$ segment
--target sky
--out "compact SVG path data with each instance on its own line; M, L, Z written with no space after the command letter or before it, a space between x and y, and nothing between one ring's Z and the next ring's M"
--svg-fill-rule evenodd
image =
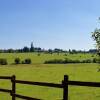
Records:
M60 48L66 50L70 49L85 50L91 49L95 48L95 43L91 37L91 32L93 32L96 27L99 27L98 18L99 16L100 18L100 0L0 0L0 47L1 49L12 48L21 48L25 46L30 46L30 45L32 41L35 47L39 47L47 49L50 48L52 49L56 48Z

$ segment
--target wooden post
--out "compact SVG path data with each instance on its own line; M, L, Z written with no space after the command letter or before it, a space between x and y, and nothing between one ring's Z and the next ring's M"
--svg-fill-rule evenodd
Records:
M68 76L66 75L64 75L64 80L62 81L63 89L63 100L68 100Z
M12 85L12 90L11 97L12 95L12 100L15 100L16 86L15 80L16 78L14 74L11 79Z

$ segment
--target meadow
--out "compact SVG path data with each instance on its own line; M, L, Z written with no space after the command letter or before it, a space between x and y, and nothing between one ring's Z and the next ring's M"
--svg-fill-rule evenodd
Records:
M14 59L18 57L19 58L22 60L24 60L26 58L30 58L32 60L32 64L43 64L46 60L59 59L63 59L67 58L75 60L78 60L91 59L93 58L97 55L93 54L89 54L91 53L84 54L80 53L76 54L63 53L59 53L59 55L56 53L51 54L47 53L48 54L44 53L40 53L40 57L38 54L39 53L0 53L0 58L3 58L7 59L8 63L9 64L10 64L14 63Z
M67 58L76 59L87 59L87 58L91 59L96 56L92 54L67 54L67 56L63 53L59 54L59 55L55 53L56 54L44 54L42 53L39 57L37 53L1 53L0 56L0 58L6 58L8 61L8 65L0 65L0 76L10 76L14 74L14 76L15 74L17 79L34 81L43 82L61 83L63 79L64 75L69 75L69 79L71 80L84 81L96 82L100 82L100 72L98 72L99 65L97 64L90 63L86 64L43 64L45 60L54 59L63 59ZM62 100L62 96L63 92L62 89L60 89L38 86L30 86L17 84L17 93L18 93L29 96L45 100ZM69 86L69 100L100 100L100 88L86 87ZM32 64L27 65L21 64L17 65L11 64L15 61L13 60L17 57L19 57L22 59L27 58L31 58L32 60ZM0 80L0 88L11 88L11 85L9 81L6 81ZM0 92L0 100L11 100L11 98L9 94L7 94ZM21 99L15 99L18 100L23 100Z

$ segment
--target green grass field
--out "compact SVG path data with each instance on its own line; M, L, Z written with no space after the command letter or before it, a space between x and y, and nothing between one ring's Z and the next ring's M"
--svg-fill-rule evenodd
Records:
M10 64L14 63L14 59L17 57L18 57L22 60L26 58L31 58L32 59L32 63L35 64L42 64L45 62L43 61L54 59L63 59L68 58L73 59L77 60L76 59L80 60L87 59L91 59L95 57L97 55L91 54L67 54L67 55L66 57L65 53L61 53L58 55L57 53L51 54L47 54L41 53L39 57L38 54L39 53L0 53L0 58L6 58L7 59L9 64Z
M88 58L92 59L91 54L85 54L87 55L82 54L72 55L65 56L64 54L56 55L58 54L49 55L51 54L41 54L41 56L37 56L37 54L36 53L30 54L32 53L24 54L14 54L10 53L12 54L0 54L0 58L7 58L9 65L0 65L0 75L7 76L16 75L17 79L26 80L37 81L44 82L61 83L62 80L64 75L69 75L69 79L72 80L85 81L100 82L100 72L97 72L99 65L97 64L58 64L42 64L45 60L50 59L58 58L59 59L69 58L76 59L83 59ZM62 89L51 88L47 87L34 86L22 85L17 84L17 93L18 93L29 96L42 99L45 100L61 100L62 98L63 93ZM100 88L87 87L69 86L69 100L100 100ZM32 64L30 65L25 65L21 64L19 65L12 65L13 61L14 63L14 58L17 58L15 57L19 57L22 59L27 58L31 58L32 60ZM6 81L0 80L0 88L11 88L11 85L9 81ZM11 98L9 94L1 93L0 91L0 100L11 100ZM23 100L21 99L16 99L19 100Z

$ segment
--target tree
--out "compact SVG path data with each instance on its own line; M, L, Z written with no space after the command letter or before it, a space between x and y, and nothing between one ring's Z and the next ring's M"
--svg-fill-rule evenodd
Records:
M53 53L53 50L52 49L48 49L48 53L51 54Z
M74 49L72 49L72 53L75 54L78 52Z
M23 49L23 52L29 52L31 50L29 48L25 46Z
M34 50L33 41L31 44L30 52L34 52Z
M100 29L96 28L94 31L93 33L92 31L92 37L96 43L97 53L99 58L98 59L98 63L100 63ZM100 21L100 18L99 19ZM99 67L99 69L100 69L100 68Z
M96 28L94 31L93 33L92 31L92 37L96 42L96 46L98 51L99 57L100 55L100 29ZM100 16L99 19L100 21Z
M92 31L92 37L96 42L96 46L98 51L99 57L100 55L100 29L95 29L93 33Z

